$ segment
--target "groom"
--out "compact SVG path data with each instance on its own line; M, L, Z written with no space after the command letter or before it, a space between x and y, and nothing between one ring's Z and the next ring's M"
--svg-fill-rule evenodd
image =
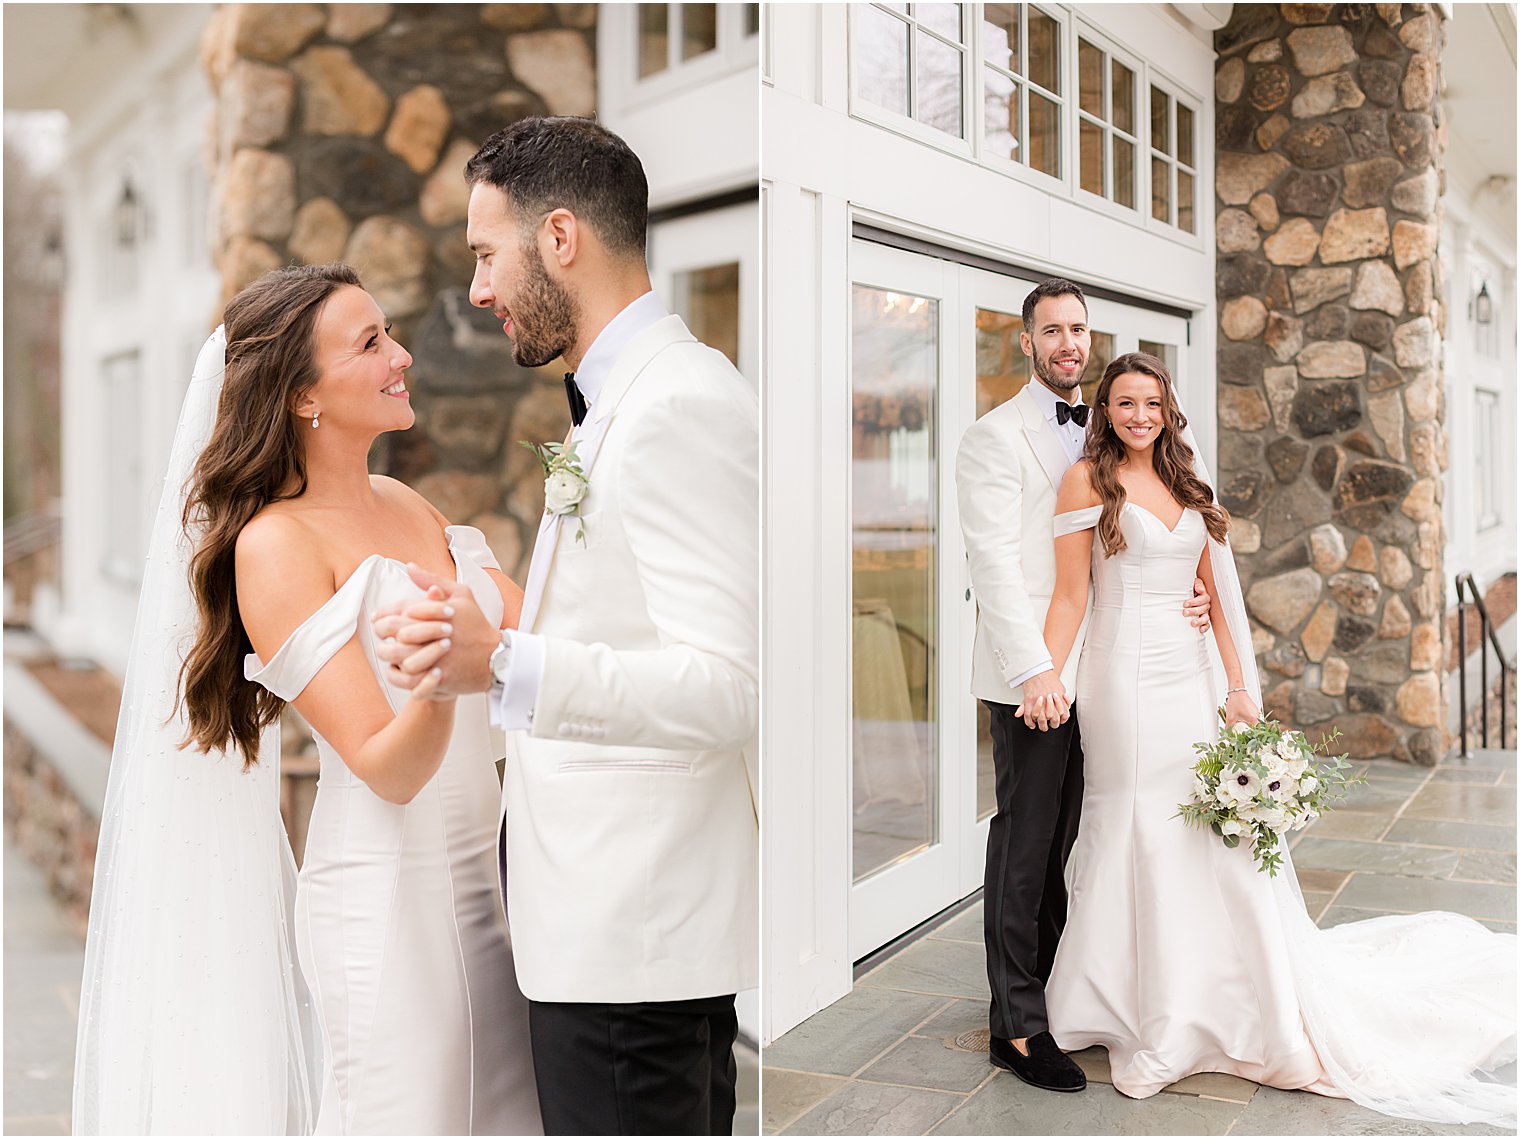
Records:
M376 624L393 682L409 687L436 666L444 692L489 692L493 720L509 731L500 849L518 982L530 1002L531 1037L543 1119L548 1134L729 1134L735 1108L735 993L757 984L758 404L749 385L720 353L701 344L652 292L646 265L647 185L640 161L621 139L586 118L530 118L495 134L468 163L468 241L478 260L470 299L501 318L518 364L534 368L563 359L577 461L588 488L566 513L545 512L532 556L519 628L499 633L484 619L466 587L413 570L431 599Z
M1083 787L1080 729L1072 700L1085 620L1062 674L1058 676L1043 638L1043 624L1056 579L1053 524L1058 490L1066 471L1082 454L1088 412L1080 387L1092 346L1085 297L1076 283L1054 277L1039 284L1023 301L1021 348L1030 359L1034 379L1012 398L982 416L964 435L955 461L959 512L978 609L971 690L990 710L997 810L990 822L984 886L984 934L991 999L989 1019L991 1062L1039 1088L1075 1092L1087 1086L1083 1071L1055 1045L1047 1022L1044 993L1066 917L1065 865L1076 839ZM1199 582L1185 609L1200 628L1206 627L1208 599Z

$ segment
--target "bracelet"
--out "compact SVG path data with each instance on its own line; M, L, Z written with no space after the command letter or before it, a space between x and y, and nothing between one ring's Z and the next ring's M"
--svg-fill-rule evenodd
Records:
M1246 694L1247 690L1245 687L1239 687L1237 688L1231 688L1227 690L1226 697L1238 692Z

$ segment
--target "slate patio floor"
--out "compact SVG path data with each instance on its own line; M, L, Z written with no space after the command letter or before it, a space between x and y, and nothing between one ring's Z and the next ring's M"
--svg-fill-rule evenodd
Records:
M4 1135L66 1135L70 1133L71 1096L78 997L83 964L83 945L59 915L40 873L9 840L4 845ZM759 1063L756 1051L742 1043L735 1048L739 1071L738 1106L733 1130L735 1135L759 1134Z
M1224 1074L1195 1074L1146 1101L1130 1100L1108 1085L1107 1052L1095 1047L1076 1056L1089 1076L1089 1089L1078 1095L1042 1092L990 1067L985 1054L987 989L979 903L956 914L858 979L852 992L764 1048L762 1117L766 1135L1150 1135L1503 1134L1494 1128L1432 1125L1388 1118L1346 1101L1268 1088ZM1295 837L1293 858L1310 912L1323 927L1384 913L1441 909L1467 913L1495 929L1514 933L1516 920L1516 754L1489 750L1430 770L1389 761L1367 764L1368 784L1353 791L1346 805Z

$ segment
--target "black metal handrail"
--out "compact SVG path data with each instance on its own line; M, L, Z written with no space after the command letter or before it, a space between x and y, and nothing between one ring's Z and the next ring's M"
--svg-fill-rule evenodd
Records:
M1480 673L1482 688L1480 703L1481 741L1485 750L1489 745L1487 702L1489 688L1488 675L1488 653L1481 643L1485 638L1491 645L1500 665L1500 713L1499 736L1501 748L1507 739L1507 676L1517 665L1506 656L1472 572L1463 572L1456 576L1458 625L1460 746L1462 756L1468 756L1467 705L1466 594L1471 591L1471 603L1476 606L1481 622L1480 647Z

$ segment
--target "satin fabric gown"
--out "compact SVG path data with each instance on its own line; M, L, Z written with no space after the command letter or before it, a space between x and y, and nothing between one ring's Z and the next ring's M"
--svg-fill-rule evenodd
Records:
M1046 991L1051 1033L1063 1051L1105 1046L1116 1089L1143 1098L1194 1072L1228 1072L1262 1084L1352 1098L1384 1112L1456 1120L1513 1117L1513 1090L1473 1084L1472 1069L1502 1065L1514 1058L1515 940L1455 914L1425 914L1380 918L1318 931L1307 916L1289 858L1274 879L1260 872L1245 848L1229 849L1211 832L1188 827L1175 815L1193 789L1194 742L1216 740L1218 705L1207 642L1182 613L1208 536L1202 517L1189 508L1172 530L1146 509L1127 502L1119 519L1128 548L1108 559L1094 534L1094 609L1080 660L1076 691L1086 757L1080 833L1069 866L1070 912ZM1056 536L1096 525L1100 507L1057 516Z
M317 1134L542 1134L528 1035L527 1002L518 989L496 871L499 789L484 694L458 698L453 735L439 771L406 806L386 802L357 777L319 735L320 775L296 893L296 930L300 967L312 992L321 1034L323 1083L316 1123ZM376 652L370 614L387 603L422 597L400 563L374 554L363 562L328 602L298 627L266 666L250 655L246 675L287 700L297 696L335 652L356 635L391 707L400 710L408 694L387 684ZM459 580L468 585L488 618L499 623L503 609L499 591L483 567L499 568L478 529L456 526L446 529Z

